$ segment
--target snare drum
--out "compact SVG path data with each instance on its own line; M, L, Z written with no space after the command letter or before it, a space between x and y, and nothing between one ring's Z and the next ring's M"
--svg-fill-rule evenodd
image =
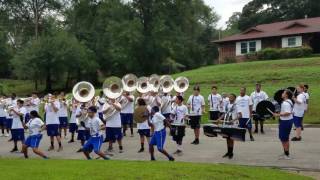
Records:
M186 126L183 124L176 124L172 123L171 126L170 131L170 135L173 136L177 136L181 137L185 136L185 130Z

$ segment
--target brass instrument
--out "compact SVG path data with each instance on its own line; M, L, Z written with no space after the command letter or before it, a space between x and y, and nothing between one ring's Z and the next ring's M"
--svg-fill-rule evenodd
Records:
M122 79L123 90L127 92L131 92L135 91L137 87L137 83L138 79L136 75L132 74L129 74L125 75Z
M160 87L160 77L158 75L154 74L149 77L150 90L154 92L158 92Z
M189 80L185 77L178 77L174 82L174 90L179 93L183 93L183 92L187 91L187 90L189 86Z
M93 85L92 84L88 82L83 81L78 83L73 87L72 93L74 98L79 102L89 102L94 97L95 93L95 89Z
M121 79L113 76L108 78L104 81L103 86L102 88L105 95L108 99L112 99L115 100L121 96L123 92L123 88L122 90L123 85ZM110 101L106 101L108 102L104 104L103 112L104 116L104 119L107 120L117 112L116 108L112 105Z
M140 77L137 82L137 88L136 88L139 93L144 94L148 93L151 89L150 86L149 81L147 77Z
M165 93L169 93L173 90L174 86L174 81L172 77L168 75L165 75L161 77L160 80L160 85L162 88L162 92Z

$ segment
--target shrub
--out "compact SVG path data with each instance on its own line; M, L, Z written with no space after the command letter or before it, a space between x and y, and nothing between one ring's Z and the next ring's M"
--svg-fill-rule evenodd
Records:
M224 63L227 64L232 63L236 63L237 62L235 57L228 57L224 58Z
M271 60L280 59L293 58L297 58L308 57L312 55L312 48L305 46L307 47L289 48L283 48L279 49L275 48L267 48L262 50L257 53L257 59L264 60Z
M264 49L258 52L258 59L262 59L264 60L268 59L272 60L276 59L280 59L281 57L279 50L280 49L271 48L268 48Z

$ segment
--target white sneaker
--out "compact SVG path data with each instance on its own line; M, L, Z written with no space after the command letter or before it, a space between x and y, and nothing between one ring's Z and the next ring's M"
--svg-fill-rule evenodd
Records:
M2 134L0 137L5 137L5 134Z
M9 137L9 134L7 133L3 136L8 137Z
M291 157L286 155L283 155L279 157L279 160L291 160Z

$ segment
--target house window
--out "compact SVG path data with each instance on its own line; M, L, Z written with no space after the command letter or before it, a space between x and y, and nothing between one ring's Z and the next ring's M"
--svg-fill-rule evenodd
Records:
M241 45L241 54L247 54L248 52L248 47L247 42L242 42Z
M249 52L256 52L256 41L252 41L250 42L249 43Z
M295 47L296 45L296 37L292 37L288 38L288 47Z

